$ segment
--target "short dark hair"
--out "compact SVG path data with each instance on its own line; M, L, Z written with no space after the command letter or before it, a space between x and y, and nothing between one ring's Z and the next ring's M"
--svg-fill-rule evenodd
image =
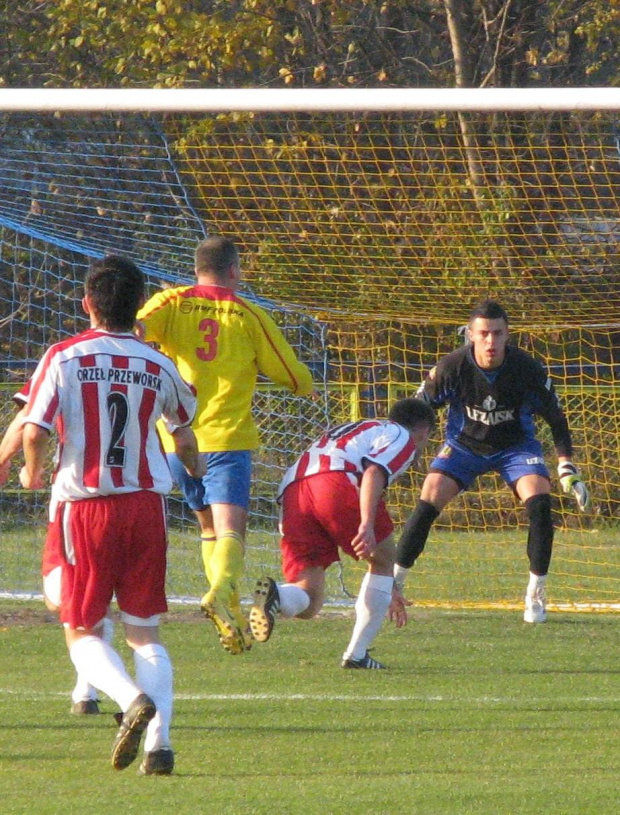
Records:
M145 291L145 282L143 273L131 260L117 255L109 255L103 258L93 261L85 281L85 294L88 296L97 318L101 325L109 330L133 330L137 312L143 302Z
M424 425L428 426L432 429L436 423L436 415L434 410L425 402L418 398L408 397L400 400L393 404L388 414L388 419L409 429L414 429L419 425Z
M487 319L503 319L508 325L508 317L504 308L496 301L488 299L478 304L472 311L470 315L470 322L478 318Z
M212 273L219 277L223 277L231 265L237 263L239 259L239 252L234 242L230 239L220 236L211 236L202 241L195 250L195 270L197 274L206 273Z

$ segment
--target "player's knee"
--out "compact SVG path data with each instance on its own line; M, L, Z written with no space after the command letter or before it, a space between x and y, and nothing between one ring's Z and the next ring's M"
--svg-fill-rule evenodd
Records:
M43 586L44 602L47 609L54 612L59 612L61 603L61 592L62 568L59 565L47 573L43 579Z
M310 602L308 606L304 611L297 615L299 619L310 619L317 615L323 606L324 597L315 595L308 593L310 598Z
M433 504L427 501L420 499L404 527L396 552L396 563L405 568L410 568L423 551L432 525L440 513Z
M58 612L60 609L60 605L53 602L44 594L44 602L46 609L52 612Z
M544 493L532 496L525 501L525 507L531 525L535 524L552 528L551 498L550 494Z

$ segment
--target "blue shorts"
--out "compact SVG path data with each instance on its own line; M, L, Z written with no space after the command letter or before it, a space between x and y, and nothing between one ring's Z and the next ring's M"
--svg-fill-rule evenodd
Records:
M490 456L477 455L466 449L451 442L444 445L429 467L430 471L444 473L452 477L463 490L468 489L477 477L489 472L497 472L509 486L513 486L522 476L536 474L549 479L549 472L544 462L542 446L537 440L530 440L520 445L508 448Z
M252 456L250 451L226 451L223 452L200 453L201 458L206 461L207 471L202 479L193 478L187 472L176 454L169 453L167 457L172 475L189 507L194 511L202 510L215 503L230 504L249 509Z

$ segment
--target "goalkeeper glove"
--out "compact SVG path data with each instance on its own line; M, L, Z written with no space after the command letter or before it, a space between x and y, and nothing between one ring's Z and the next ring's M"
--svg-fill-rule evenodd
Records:
M558 474L563 491L566 493L572 492L576 500L580 510L585 511L588 507L590 502L588 490L582 480L578 470L572 462L568 461L563 461L558 464Z

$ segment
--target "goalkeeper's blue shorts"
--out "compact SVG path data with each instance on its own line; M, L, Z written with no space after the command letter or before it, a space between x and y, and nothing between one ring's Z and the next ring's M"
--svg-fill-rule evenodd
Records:
M252 453L246 450L204 453L200 453L201 458L206 461L207 471L202 479L193 478L187 472L178 457L172 453L167 454L168 463L173 477L189 507L196 511L202 510L215 503L233 504L247 510L249 506L252 462Z
M497 472L511 488L524 475L536 474L549 479L550 475L544 461L542 446L537 440L533 439L489 456L478 455L453 442L448 442L443 445L438 454L431 463L429 471L446 473L464 490L468 489L478 476L491 472Z

